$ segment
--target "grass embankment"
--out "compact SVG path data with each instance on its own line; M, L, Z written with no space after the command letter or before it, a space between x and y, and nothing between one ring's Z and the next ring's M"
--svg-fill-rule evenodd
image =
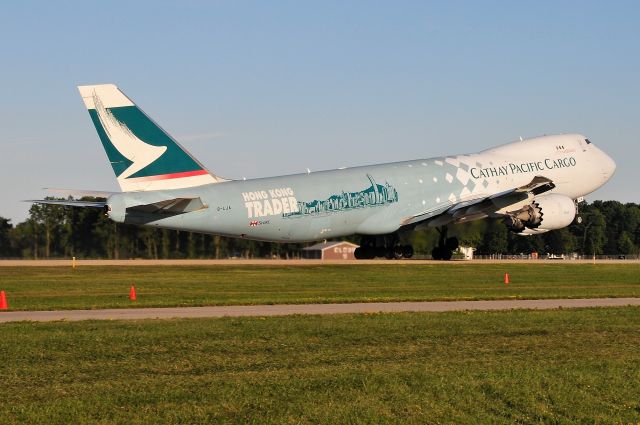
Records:
M27 268L13 267L0 267L0 288L7 292L11 310L89 309L127 307L197 306L208 305L348 302L533 298L621 297L640 296L640 265L540 264L453 264L426 265L389 265L247 266L121 266L68 268L60 267ZM134 303L128 300L129 288L133 283L137 287L138 301ZM510 273L511 283L504 286L503 277L506 272Z
M129 322L13 323L1 325L2 384L0 388L0 421L4 423L59 424L76 423L248 423L271 424L296 423L332 424L343 423L637 423L640 419L640 309L630 308L542 311L306 316L279 318L239 318Z

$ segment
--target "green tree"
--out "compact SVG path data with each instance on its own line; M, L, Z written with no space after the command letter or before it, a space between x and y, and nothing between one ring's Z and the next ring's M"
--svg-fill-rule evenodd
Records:
M13 255L13 249L11 241L11 234L13 229L13 225L9 222L12 220L0 217L0 257L8 257Z
M482 219L453 226L452 234L457 235L459 242L461 246L467 246L477 248L482 242L486 224Z
M543 235L545 244L545 249L548 253L559 254L568 254L576 251L577 244L577 238L570 232L568 228L563 228L548 232Z
M582 253L586 255L597 255L603 253L607 240L607 236L605 232L607 226L607 222L604 215L597 208L593 208L585 215L582 227L583 232L582 241Z
M65 212L64 207L55 205L37 204L33 204L29 210L30 218L33 227L36 244L35 255L49 258L54 255L63 255L63 251L61 243L64 226ZM49 200L54 198L45 198Z
M629 234L624 230L619 236L617 249L619 254L628 255L636 255L638 252L638 247L634 243L632 239Z
M617 201L607 201L601 202L597 201L593 203L602 213L605 218L606 226L604 230L605 236L605 242L601 253L608 254L617 254L618 250L618 242L620 235L625 229L625 209L624 205Z
M508 243L507 244L508 231L502 220L493 219L489 219L482 243L478 249L478 253L486 255L501 254L507 253Z

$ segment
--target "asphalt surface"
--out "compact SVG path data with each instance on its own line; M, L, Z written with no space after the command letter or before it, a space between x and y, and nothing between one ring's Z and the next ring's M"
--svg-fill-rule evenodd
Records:
M163 319L182 318L203 318L261 316L313 315L359 313L424 312L468 311L481 311L520 309L550 309L567 308L640 306L640 298L596 298L592 299L556 299L534 300L499 300L477 301L360 303L335 304L260 305L164 308L146 308L87 310L43 311L14 311L0 312L0 322L33 321L43 322L54 321L111 320Z

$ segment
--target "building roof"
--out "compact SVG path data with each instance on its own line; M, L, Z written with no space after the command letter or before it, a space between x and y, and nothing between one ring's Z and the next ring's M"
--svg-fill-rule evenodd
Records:
M345 244L354 247L358 247L359 245L346 241L332 241L328 242L327 241L320 243L307 247L303 248L303 250L320 250L322 251L339 245L343 245Z

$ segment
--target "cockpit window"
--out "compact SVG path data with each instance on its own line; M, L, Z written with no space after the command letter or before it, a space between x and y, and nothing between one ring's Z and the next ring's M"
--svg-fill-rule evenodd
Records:
M591 144L590 140L589 139L585 139L586 144Z

